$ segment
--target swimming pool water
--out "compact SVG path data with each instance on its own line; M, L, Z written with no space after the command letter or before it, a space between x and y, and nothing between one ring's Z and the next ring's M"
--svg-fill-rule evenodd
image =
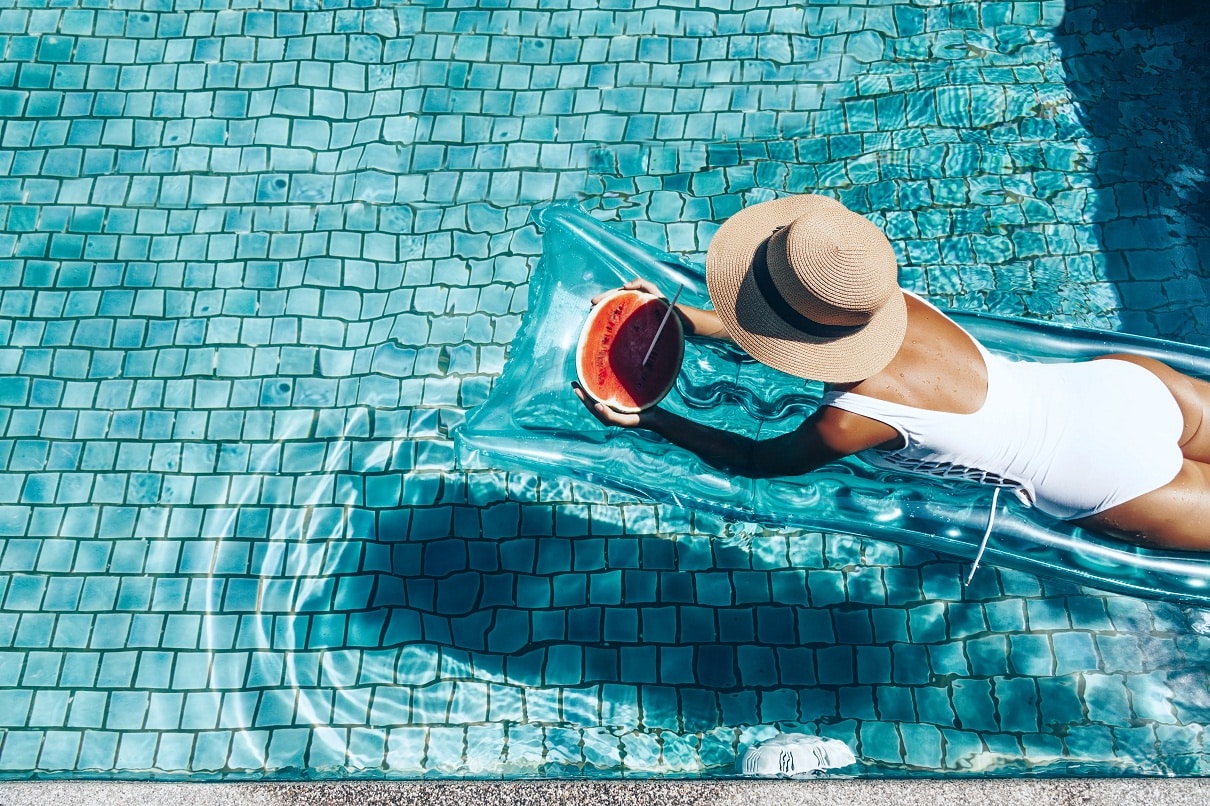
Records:
M539 239L527 221L534 204L570 197L653 245L700 256L719 221L745 204L783 192L824 191L883 222L904 262L903 283L945 304L1207 342L1205 12L1194 3L1109 0L738 2L219 3L10 2L0 9L0 463L0 707L2 775L188 777L730 775L743 748L784 728L846 740L866 775L1049 773L1204 775L1209 763L1208 614L985 568L965 590L957 564L895 545L815 533L757 529L552 478L455 470L450 433L493 384L521 318Z

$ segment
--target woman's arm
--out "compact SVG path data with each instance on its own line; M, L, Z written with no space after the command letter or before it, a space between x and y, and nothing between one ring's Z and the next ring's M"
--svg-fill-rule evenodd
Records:
M716 313L711 310L707 310L681 304L677 304L675 309L687 335L725 340L732 340ZM660 297L666 296L653 283L639 278L626 283L622 288L641 291ZM599 295L591 301L595 305L603 295Z
M726 330L717 314L712 310L701 309L678 304L676 308L687 334L700 337L734 341Z
M607 425L651 430L669 441L698 455L708 464L729 473L754 478L763 478L803 474L852 452L830 444L818 428L822 410L812 415L796 430L768 440L758 440L697 423L658 407L637 413L619 412L591 398L578 384L573 384L574 392L599 421Z
M730 473L752 478L764 478L801 475L846 455L834 450L821 439L814 414L795 430L774 438L759 440L697 423L657 407L640 414L640 427L648 428L674 444L692 451L710 465Z

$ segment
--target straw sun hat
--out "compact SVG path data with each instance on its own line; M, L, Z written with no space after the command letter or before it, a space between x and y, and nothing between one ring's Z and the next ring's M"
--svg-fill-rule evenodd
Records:
M882 370L896 354L904 338L907 320L905 300L897 282L896 257L889 241L874 224L831 198L815 195L800 195L754 204L726 220L714 236L707 253L707 285L712 302L728 332L742 348L762 363L796 376L834 383L860 381Z

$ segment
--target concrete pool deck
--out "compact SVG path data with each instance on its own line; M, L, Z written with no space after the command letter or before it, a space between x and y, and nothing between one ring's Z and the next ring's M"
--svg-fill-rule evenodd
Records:
M973 781L941 780L706 781L394 782L177 784L114 782L25 782L0 784L1 806L41 806L49 803L65 806L120 806L127 804L222 804L226 806L310 806L372 806L376 804L421 804L433 806L493 803L544 806L592 804L596 806L628 806L632 804L721 804L804 806L808 804L844 803L853 806L893 803L903 806L980 803L991 804L1116 804L1130 802L1179 806L1206 803L1210 796L1210 781L1203 779L1094 779L1067 778L1038 780L998 779Z

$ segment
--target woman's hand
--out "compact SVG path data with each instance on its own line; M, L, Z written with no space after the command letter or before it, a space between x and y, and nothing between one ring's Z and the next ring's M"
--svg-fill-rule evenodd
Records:
M715 311L696 308L679 303L675 309L687 335L731 341L732 340ZM667 298L655 284L644 279L636 278L623 285L622 289L642 291L667 301ZM591 302L594 306L610 292L604 292L593 297Z
M654 283L640 278L636 278L625 283L621 288L627 290L634 290L643 292L657 297L663 299L667 298ZM606 291L591 298L591 304L595 305L608 294L613 291Z
M641 426L641 413L620 412L591 397L578 382L573 381L571 385L575 394L594 416L604 425L631 428Z

